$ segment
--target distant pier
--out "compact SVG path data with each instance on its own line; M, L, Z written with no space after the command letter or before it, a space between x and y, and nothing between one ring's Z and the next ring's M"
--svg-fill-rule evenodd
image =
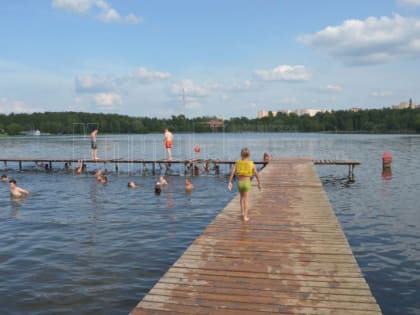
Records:
M160 314L221 314L226 315L287 314L370 315L382 314L359 267L340 225L332 209L317 173L312 159L293 158L272 160L261 172L262 190L258 191L254 181L250 197L250 221L244 222L240 218L239 195L233 199L162 277L129 315Z
M178 170L179 173L196 175L195 166L199 167L201 173L203 171L219 174L221 171L219 166L228 165L227 171L235 164L236 160L202 159L183 159L179 160L155 159L100 159L94 160L90 159L64 158L44 158L0 157L0 161L3 162L4 169L14 163L20 172L29 166L33 168L34 166L48 170L59 169L65 169L66 164L71 168L75 166L80 161L87 165L93 165L97 168L102 166L105 167L111 166L117 173L120 171L120 164L127 164L140 165L143 170L149 169L152 174L159 173L163 170L169 170L174 165L178 165L184 168ZM360 165L360 162L356 160L311 160L316 165L348 165L349 169L348 178L354 180L354 169L356 165ZM268 164L266 161L253 161L260 168Z

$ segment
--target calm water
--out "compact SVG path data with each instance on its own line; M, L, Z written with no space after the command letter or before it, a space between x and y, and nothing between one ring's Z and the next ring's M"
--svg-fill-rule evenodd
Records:
M169 186L159 197L154 195L153 186L157 176L142 176L144 169L137 165L122 165L123 174L110 174L108 185L99 185L92 176L73 176L61 170L48 174L29 163L24 167L31 171L17 172L17 165L9 164L1 172L17 179L19 185L31 191L31 196L23 201L14 202L10 200L7 184L0 183L0 314L127 314L186 248L230 200L234 195L226 190L226 176L201 176L192 178L196 188L192 194L186 194L183 188L183 176L168 176ZM334 209L342 225L363 272L384 314L420 314L420 194L420 169L417 164L420 153L420 136L284 134L207 134L203 135L176 135L174 146L174 158L189 158L195 156L193 146L200 145L202 158L236 158L242 145L250 146L254 159L259 159L266 150L276 156L302 156L320 159L359 159L363 164L356 168L356 183L348 184L346 180L348 169L344 166L320 166L318 170ZM0 138L1 157L90 157L88 137L64 137ZM101 135L98 140L100 158L163 158L162 135ZM391 174L382 174L381 157L385 148L392 152L394 160ZM128 180L135 180L143 187L131 190L126 187Z

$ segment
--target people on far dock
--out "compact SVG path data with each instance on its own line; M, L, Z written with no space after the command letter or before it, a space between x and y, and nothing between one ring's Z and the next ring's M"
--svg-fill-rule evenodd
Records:
M9 183L10 191L10 192L12 199L19 199L25 196L28 196L29 194L30 193L26 190L20 187L18 187L15 179L10 179Z
M167 153L167 158L168 160L172 160L172 155L171 151L173 142L173 135L169 130L168 128L165 128L164 133L164 143Z
M251 189L251 177L255 174L258 184L259 191L261 188L261 184L260 180L259 175L253 162L250 158L250 150L247 148L243 148L241 151L241 159L237 160L231 171L229 178L228 189L231 190L232 188L232 180L234 175L236 174L238 183L237 184L240 195L240 204L241 212L244 222L249 220L248 210L249 212L249 193Z
M192 183L189 179L185 179L185 191L190 192L194 189L194 185Z
M3 174L1 177L1 181L3 182L7 182L8 180L8 178L6 174Z
M97 153L97 144L96 139L98 131L99 130L95 127L92 131L90 135L91 139L91 156L92 160L98 160Z

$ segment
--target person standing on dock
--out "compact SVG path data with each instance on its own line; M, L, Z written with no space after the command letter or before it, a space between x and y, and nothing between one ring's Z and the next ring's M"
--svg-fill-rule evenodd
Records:
M229 179L228 188L230 191L232 188L232 181L233 177L236 173L238 180L238 184L237 184L240 195L240 201L241 213L245 222L249 220L248 212L249 204L249 193L251 189L251 177L255 174L258 184L259 191L261 189L261 185L259 175L253 162L254 161L249 160L250 154L250 150L247 148L243 148L241 151L241 159L237 160L231 171Z
M167 156L168 160L172 160L171 150L172 148L173 139L173 135L169 130L168 128L165 128L164 137L164 144L167 152Z
M90 135L91 137L91 156L92 160L98 160L97 153L97 147L96 138L98 130L95 126Z

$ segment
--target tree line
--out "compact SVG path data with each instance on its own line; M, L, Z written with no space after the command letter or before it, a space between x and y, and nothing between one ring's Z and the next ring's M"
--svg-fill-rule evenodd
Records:
M125 115L78 112L48 112L40 113L0 114L0 134L19 135L26 131L39 130L43 133L58 134L81 134L89 132L94 127L98 127L102 133L151 133L162 132L167 126L171 131L180 133L203 132L332 132L355 133L420 133L420 108L410 109L385 109L377 109L361 110L357 112L347 110L319 113L314 116L279 113L274 116L270 111L268 116L263 118L255 118L239 117L222 120L215 117L207 116L192 118L188 118L183 114L164 119L145 117L133 117Z

